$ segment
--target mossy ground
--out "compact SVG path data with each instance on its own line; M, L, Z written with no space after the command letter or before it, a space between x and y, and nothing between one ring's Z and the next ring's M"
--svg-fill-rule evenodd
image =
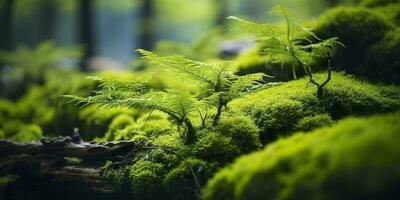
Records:
M268 146L262 151L241 157L232 164L219 172L208 184L204 191L204 199L291 199L396 199L400 195L396 184L400 177L398 167L400 163L397 158L400 151L398 144L400 140L400 123L400 113L357 119L347 119L330 128L321 128L309 133L298 133L289 138L280 140Z
M271 142L282 136L286 136L298 130L310 130L316 127L332 124L332 120L336 121L348 116L360 116L392 111L400 109L400 88L395 86L389 86L373 85L369 83L357 80L350 76L340 73L333 73L331 82L326 87L322 98L318 99L315 94L315 88L307 83L308 79L304 78L299 80L293 81L246 96L242 99L236 100L227 106L234 112L245 113L252 117L261 131L261 136L263 143ZM317 74L317 79L323 79L326 74Z

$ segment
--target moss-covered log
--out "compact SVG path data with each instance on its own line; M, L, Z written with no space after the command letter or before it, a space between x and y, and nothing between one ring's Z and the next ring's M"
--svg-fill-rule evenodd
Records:
M5 187L3 196L7 199L86 199L114 199L123 198L124 194L115 191L113 187L104 177L102 172L104 164L108 160L114 161L114 163L122 162L125 157L134 147L134 143L126 141L108 142L102 143L75 141L68 136L47 139L43 139L39 142L21 143L4 140L0 140L0 174L11 174L18 177Z

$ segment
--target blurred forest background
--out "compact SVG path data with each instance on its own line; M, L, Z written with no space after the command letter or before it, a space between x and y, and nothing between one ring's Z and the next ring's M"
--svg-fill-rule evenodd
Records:
M44 41L53 41L57 47L67 47L80 45L84 50L83 61L65 60L65 66L80 66L75 64L79 63L83 70L102 68L120 69L126 67L136 56L133 50L140 48L151 50L155 48L157 42L166 40L185 43L189 43L210 31L214 27L226 28L226 17L233 15L260 22L266 22L265 14L273 5L280 4L287 6L296 11L298 16L304 19L311 19L316 17L328 8L340 4L352 4L357 0L112 0L0 0L0 25L1 29L0 36L0 50L11 51L20 46L34 47ZM266 20L277 20L271 17Z

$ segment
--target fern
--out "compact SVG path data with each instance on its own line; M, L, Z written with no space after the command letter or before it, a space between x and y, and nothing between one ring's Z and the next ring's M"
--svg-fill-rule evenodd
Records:
M261 47L260 53L263 54L269 55L274 62L293 63L292 68L293 77L297 79L296 70L298 67L302 68L309 78L309 82L317 87L317 91L316 93L318 97L322 96L323 87L331 80L331 66L330 68L331 59L339 48L344 46L336 37L323 40L317 37L314 33L297 22L293 11L292 11L280 5L273 7L269 13L283 17L285 21L285 27L269 24L258 24L235 17L227 17L237 23L239 27L248 32L254 34ZM311 64L317 58L327 60L328 66L327 64L328 75L327 79L321 83L317 82L314 78L312 73Z
M211 104L216 107L216 113L213 118L213 126L217 125L223 109L230 101L243 95L255 91L262 87L255 87L258 85L262 85L262 80L265 75L261 73L242 76L239 76L233 73L231 62L222 62L214 65L198 61L191 60L177 56L159 56L151 52L139 49L138 52L146 59L153 63L170 69L175 71L179 74L183 74L184 77L197 82L204 89L211 94L204 99Z
M163 67L186 79L190 80L190 83L202 90L206 90L206 95L197 96L176 90L172 88L165 91L152 91L145 82L133 81L124 82L113 80L106 80L95 77L90 78L100 82L98 90L91 96L87 97L83 97L67 95L65 97L70 98L72 102L84 106L91 104L96 104L100 107L120 107L139 108L149 110L157 110L166 113L177 123L179 127L183 125L187 130L183 135L184 142L187 144L193 144L197 139L196 134L197 130L192 123L192 117L199 117L202 121L202 128L212 127L218 124L223 108L226 108L228 103L234 99L244 95L274 85L272 84L264 84L262 81L265 75L261 73L239 76L233 73L231 63L227 62L222 62L218 64L210 64L177 56L159 56L151 52L143 50L138 50L142 57L152 63ZM217 110L213 116L208 114L208 110ZM208 124L209 121L213 123Z
M153 91L148 89L145 83L136 81L126 81L126 82L111 80L106 80L96 77L91 77L91 78L100 82L98 90L92 96L86 97L82 97L71 95L65 95L63 96L72 100L69 101L75 103L78 105L85 106L91 104L95 104L102 108L122 107L135 108L139 108L149 110L156 110L167 113L180 127L183 123L187 130L185 136L183 137L186 143L192 143L195 139L195 132L194 127L188 116L197 111L196 110L198 101L194 97L174 91Z

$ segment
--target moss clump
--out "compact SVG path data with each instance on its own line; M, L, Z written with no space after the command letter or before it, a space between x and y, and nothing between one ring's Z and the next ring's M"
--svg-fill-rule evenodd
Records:
M242 99L237 100L228 105L233 111L240 113L245 113L251 116L261 131L261 138L263 143L271 142L281 136L288 135L294 132L299 121L305 117L323 114L331 116L333 120L338 120L351 115L361 116L384 112L394 111L400 109L400 88L393 86L379 86L359 81L340 73L333 73L331 82L326 86L323 98L319 99L314 95L315 89L311 87L306 87L308 80L304 79L295 80L282 85L260 91L246 96ZM316 79L324 79L324 74L316 74Z
M274 77L274 81L285 81L293 79L293 75L291 71L291 67L292 63L287 63L283 64L277 63L273 61L268 56L259 54L259 48L255 48L240 54L236 59L236 64L237 74L242 75L261 72L269 75ZM299 76L303 74L301 70L296 70L296 72Z
M124 129L127 126L131 124L134 124L135 121L133 117L129 115L125 114L122 114L117 116L110 122L108 129L104 136L104 138L98 140L100 140L111 141L115 139L115 133L119 131Z
M250 152L260 148L261 144L259 140L259 129L249 117L245 116L239 116L229 117L223 118L220 122L216 128L216 132L225 136L232 138L232 142L236 145L242 154Z
M400 28L397 28L396 30L388 32L385 36L383 40L373 45L369 48L367 52L366 57L364 64L366 71L365 73L367 74L375 80L385 80L385 82L400 83L400 76L399 78L400 70Z
M348 72L360 75L365 75L363 72L363 67L359 67L365 58L365 49L372 44L381 40L388 31L394 29L394 24L384 16L384 14L378 12L374 12L373 10L361 7L338 7L333 9L332 9L322 15L318 20L313 28L317 35L323 38L338 37L339 39L346 47L338 58L339 65Z
M249 117L237 115L239 116L226 116L222 118L218 126L213 131L204 131L200 134L198 142L193 146L193 153L198 158L209 161L216 162L221 166L232 161L237 156L259 149L261 145L259 137L259 130L252 120Z
M113 121L110 123L108 131L106 133L104 138L101 138L101 140L111 141L124 139L127 140L133 140L138 141L142 139L148 140L152 141L159 136L163 135L167 135L175 131L175 129L165 114L161 113L153 113L149 119L149 115L144 115L135 121L130 115L122 115L115 117Z
M299 120L295 126L294 130L295 129L297 131L310 131L317 128L322 127L329 126L333 124L334 123L330 116L326 114L320 114L312 116L307 116Z
M162 197L162 190L161 186L162 178L165 172L164 166L161 164L146 160L140 160L134 164L130 169L129 178L131 182L131 188L134 196L140 199L154 199Z
M374 199L396 199L400 197L400 193L397 187L400 180L400 173L398 169L400 162L398 158L400 151L398 144L400 140L400 123L400 113L363 119L348 119L330 128L323 128L307 134L299 133L289 138L281 140L268 146L264 150L239 158L235 163L221 171L208 182L203 195L204 199L254 199Z
M92 137L97 136L102 136L106 133L109 128L117 128L115 127L109 127L115 118L116 120L113 124L117 124L118 119L117 118L122 115L126 118L129 116L133 119L137 118L138 113L137 111L125 108L117 108L99 109L98 107L90 105L84 108L79 112L79 118L82 124L81 126L82 128L81 132L92 135ZM111 134L110 132L106 134ZM110 135L110 139L112 139Z
M196 157L206 160L215 161L221 163L220 165L223 165L223 163L227 163L231 161L240 154L240 150L233 142L231 137L225 136L219 133L213 132L207 132L199 138L198 142L194 145L193 151Z

